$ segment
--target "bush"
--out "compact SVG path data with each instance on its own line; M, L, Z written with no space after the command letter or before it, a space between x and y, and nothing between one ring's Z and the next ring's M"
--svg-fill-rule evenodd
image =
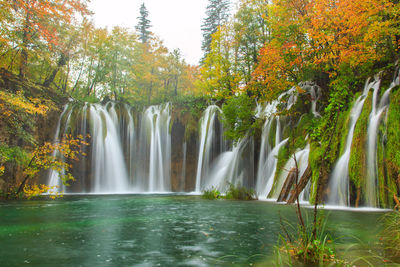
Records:
M219 191L214 187L213 187L210 189L204 190L202 196L202 198L212 200L221 198L221 195Z
M245 200L256 200L257 198L257 196L254 190L253 189L249 189L245 187L241 186L234 186L233 184L229 184L229 187L226 193L225 199Z
M394 211L384 215L383 219L384 221L384 229L382 233L382 242L386 253L388 257L392 259L396 259L397 262L400 261L400 245L399 247L400 241L400 211Z
M223 113L223 122L225 130L224 134L228 139L236 141L245 136L251 128L253 121L253 100L245 94L240 94L242 95L232 97L224 103L222 107Z
M281 222L284 235L281 235L277 246L275 247L278 260L278 265L282 265L286 264L282 260L282 253L289 262L290 266L292 259L297 262L305 264L321 264L329 262L334 263L339 263L335 256L335 252L332 248L332 240L329 234L327 233L325 227L328 220L318 215L318 219L315 227L313 223L307 223L304 225L299 224L297 227L285 221L285 225Z

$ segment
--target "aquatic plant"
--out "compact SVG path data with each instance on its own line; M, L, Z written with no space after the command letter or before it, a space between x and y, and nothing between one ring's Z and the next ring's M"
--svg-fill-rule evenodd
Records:
M397 196L394 194L394 199L396 203L395 211L385 214L383 217L384 224L384 228L381 235L381 240L385 250L386 256L391 259L397 262L400 262L400 245L399 247L400 241L400 202Z
M256 192L252 189L247 188L243 186L237 185L236 187L234 184L230 183L229 186L228 190L227 190L225 198L227 199L242 200L256 200L257 198Z
M214 188L216 187L212 187L209 189L204 190L202 194L202 198L212 200L221 198L221 194L218 189Z

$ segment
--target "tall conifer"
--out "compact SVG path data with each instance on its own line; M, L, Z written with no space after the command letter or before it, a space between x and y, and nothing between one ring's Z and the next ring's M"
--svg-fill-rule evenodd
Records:
M203 60L207 56L211 49L211 44L212 36L218 29L218 27L226 23L229 17L229 13L230 1L228 0L209 0L209 3L206 9L206 17L203 21L202 29L203 35L202 49L204 53Z
M151 27L150 21L148 18L149 13L144 4L143 2L140 8L140 15L137 19L139 20L138 24L135 27L139 34L139 38L143 44L148 42L149 41L151 32L149 30Z

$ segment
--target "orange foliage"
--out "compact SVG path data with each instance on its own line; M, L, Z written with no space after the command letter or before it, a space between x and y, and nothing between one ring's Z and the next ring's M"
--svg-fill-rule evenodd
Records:
M21 22L20 26L27 35L26 38L31 41L34 36L45 41L50 49L54 46L59 45L58 40L58 28L65 23L71 23L75 13L83 15L89 14L85 0L63 0L65 1L55 0L46 1L40 0L13 0L13 9L16 10L15 14L16 20Z
M344 0L276 0L270 5L267 19L272 27L272 40L261 49L259 57L259 63L253 74L253 81L250 87L262 86L267 92L263 94L270 97L287 88L301 79L302 72L306 69L323 71L334 77L344 68L355 69L365 64L372 64L391 54L399 49L398 36L400 35L399 18L400 10L399 5L387 0L366 0L362 1Z
M394 5L388 1L376 0L350 1L316 0L309 3L308 8L309 12L308 15L309 22L307 29L307 33L311 41L310 44L311 51L315 56L313 60L313 64L329 64L335 69L339 68L341 64L348 64L351 66L356 66L370 61L379 60L382 55L377 48L386 41L385 37L390 36L389 30L392 22L389 20L384 20L382 16L390 10Z

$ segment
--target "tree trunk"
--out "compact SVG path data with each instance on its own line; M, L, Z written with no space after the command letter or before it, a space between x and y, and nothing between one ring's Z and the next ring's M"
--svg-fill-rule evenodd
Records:
M295 182L296 178L296 172L297 174L296 168L292 168L289 172L289 173L282 188L282 189L277 201L279 202L286 201L290 191L292 187Z
M288 201L286 202L289 204L293 204L296 200L299 195L304 189L307 185L312 175L312 171L310 166L308 166L301 178L296 188L290 192L290 197Z
M29 38L28 38L30 19L30 12L28 9L26 12L25 22L23 30L22 45L20 61L19 76L21 77L25 77L26 75L26 69L28 61L28 53L27 49Z
M64 66L65 66L68 60L68 56L67 56L63 53L62 53L58 61L57 66L52 72L46 80L44 81L43 86L44 86L48 87L54 80L59 70Z

